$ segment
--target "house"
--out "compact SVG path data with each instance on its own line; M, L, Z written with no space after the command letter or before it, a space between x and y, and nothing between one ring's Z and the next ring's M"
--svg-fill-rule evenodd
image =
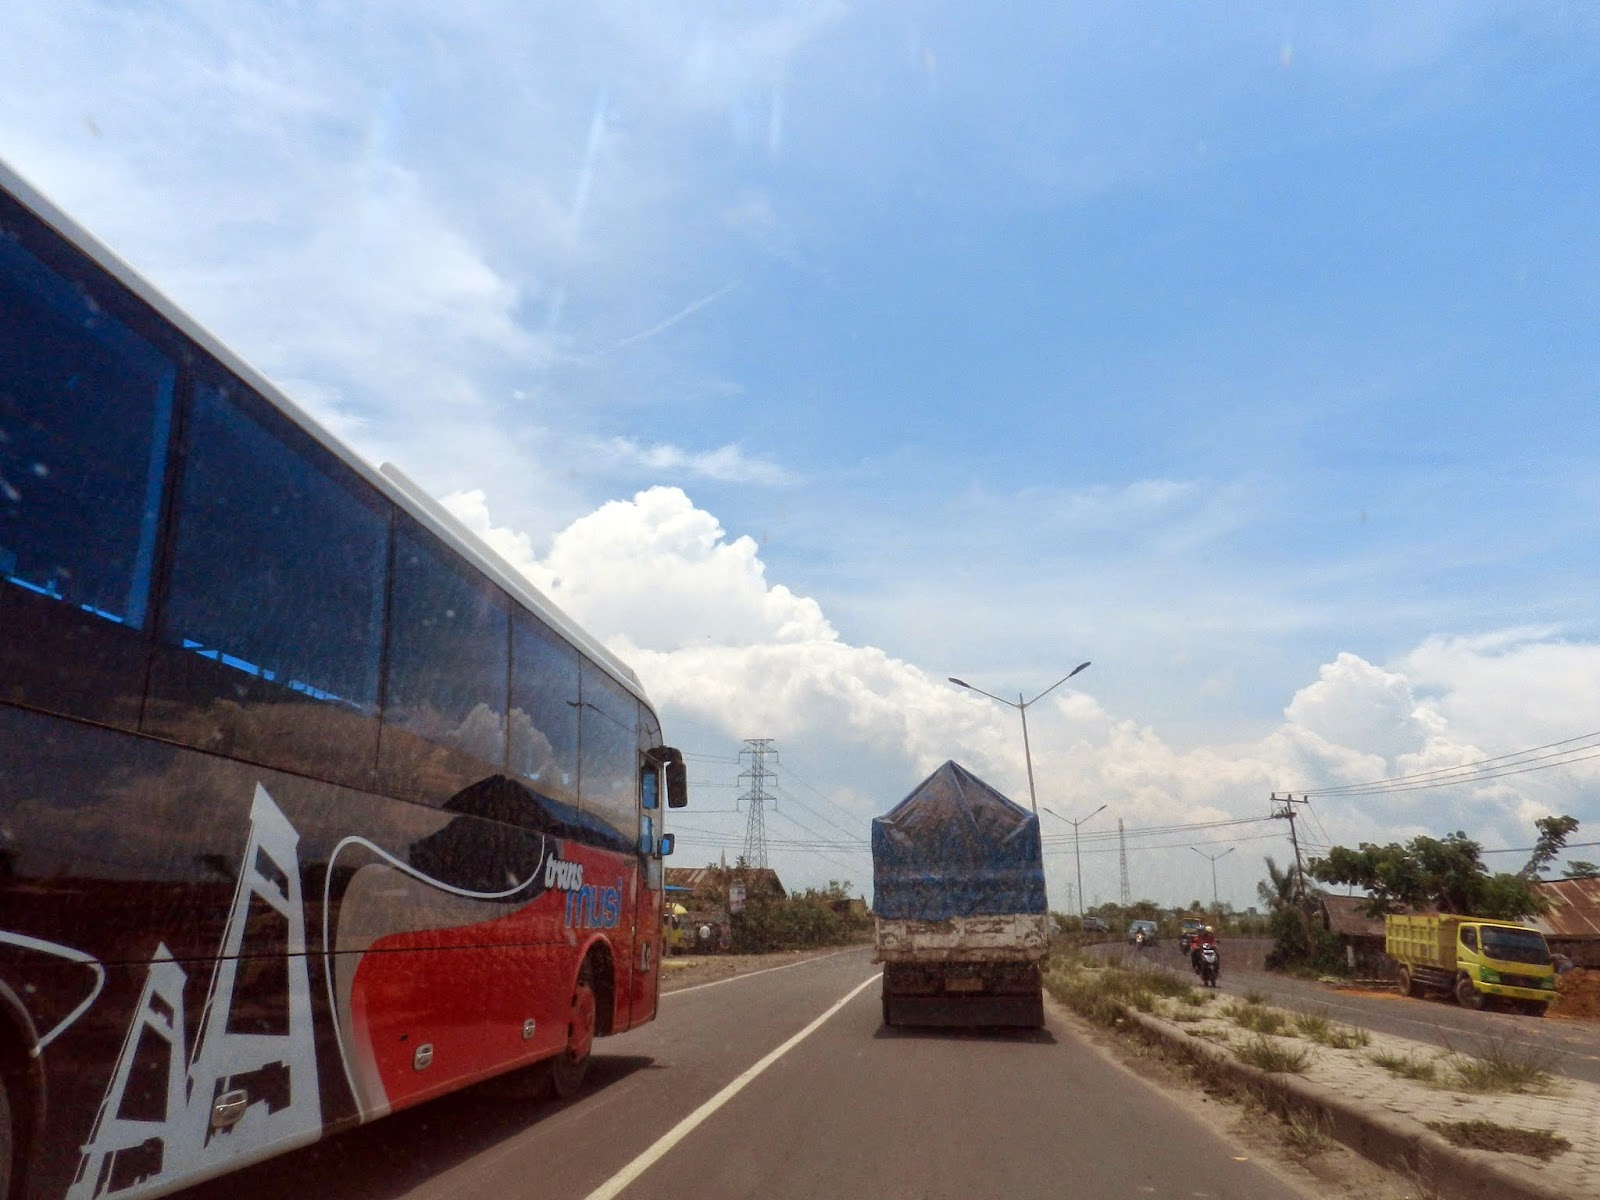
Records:
M684 868L670 867L665 870L666 886L687 889L694 894L722 905L727 902L727 889L731 884L744 883L747 899L762 896L778 899L787 898L787 893L775 870L768 868L711 867L701 868Z
M1340 939L1351 974L1375 978L1393 978L1395 965L1385 952L1385 922L1383 917L1371 917L1366 910L1368 899L1363 896L1338 896L1322 893L1319 901L1324 927Z
M1567 955L1577 967L1600 968L1600 879L1568 879L1536 882L1535 889L1551 903L1550 911L1529 922L1544 932L1553 953Z

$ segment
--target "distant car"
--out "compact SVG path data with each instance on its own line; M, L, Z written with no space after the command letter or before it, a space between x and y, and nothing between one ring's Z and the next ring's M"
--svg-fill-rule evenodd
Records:
M1086 933L1092 932L1103 933L1109 933L1109 926L1106 920L1097 916L1085 916L1082 920L1082 931Z
M1145 945L1153 945L1157 942L1158 928L1155 922L1147 920L1133 920L1129 925L1126 938L1131 945L1139 941L1138 934L1143 932Z

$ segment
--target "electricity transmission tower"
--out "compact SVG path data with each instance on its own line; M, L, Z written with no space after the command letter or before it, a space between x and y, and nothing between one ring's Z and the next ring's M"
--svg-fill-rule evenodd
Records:
M748 754L751 765L738 776L741 783L749 780L749 787L738 800L749 803L745 844L743 857L746 866L754 868L766 868L768 864L764 808L767 800L773 798L767 791L768 780L776 780L776 771L768 769L769 756L773 765L777 766L777 751L772 748L773 738L745 739L746 749L740 751L741 762Z
M1131 905L1131 896L1124 824L1123 820L1119 817L1118 826L1120 857L1120 904L1125 907Z

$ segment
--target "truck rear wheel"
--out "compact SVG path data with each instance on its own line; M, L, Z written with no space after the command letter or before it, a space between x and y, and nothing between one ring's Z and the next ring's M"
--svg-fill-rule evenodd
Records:
M1416 997L1420 994L1409 967L1403 964L1398 967L1397 978L1397 985L1401 994L1408 997Z
M1454 994L1458 1003L1462 1008L1475 1011L1483 1010L1485 1003L1485 998L1475 987L1470 977L1464 974L1458 978L1454 990Z

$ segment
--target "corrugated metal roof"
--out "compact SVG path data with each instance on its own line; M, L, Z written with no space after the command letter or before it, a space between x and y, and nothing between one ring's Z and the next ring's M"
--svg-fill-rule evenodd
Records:
M704 868L666 868L664 883L689 888L695 891L720 889L723 868L708 867ZM743 881L749 891L764 892L782 897L788 895L774 869L768 868L750 868L742 869L728 868L729 877L736 882Z
M1385 919L1381 916L1374 918L1366 914L1367 897L1339 896L1324 894L1319 898L1325 914L1327 927L1331 933L1343 936L1385 937ZM1401 914L1426 915L1436 911L1431 907L1414 909L1401 905L1396 908Z
M1560 936L1589 936L1600 935L1600 879L1564 879L1538 883L1534 886L1552 904L1551 911L1531 922L1537 927L1549 934Z

